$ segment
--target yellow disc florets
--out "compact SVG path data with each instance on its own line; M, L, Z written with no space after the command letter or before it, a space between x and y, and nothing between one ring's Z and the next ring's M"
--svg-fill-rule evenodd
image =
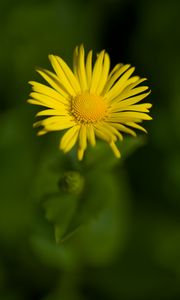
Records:
M92 123L96 122L105 118L107 114L107 105L104 99L100 96L95 95L87 93L83 93L72 99L71 111L75 118L79 121L83 123Z

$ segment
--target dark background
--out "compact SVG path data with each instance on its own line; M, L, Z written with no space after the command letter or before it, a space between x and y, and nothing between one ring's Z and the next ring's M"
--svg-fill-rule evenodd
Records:
M69 0L52 1L46 0L32 1L14 0L0 0L0 31L1 43L0 50L1 112L0 119L1 127L0 150L0 199L0 300L33 300L110 299L136 300L152 299L180 300L180 94L179 90L180 72L180 1L160 0L139 0L135 1L125 0ZM70 64L74 47L83 42L87 51L92 48L96 53L103 48L110 54L112 65L119 62L130 63L135 66L137 74L148 79L148 83L152 91L149 100L153 105L151 113L153 120L144 125L148 132L145 144L126 158L126 160L116 168L117 183L121 188L122 209L120 213L121 224L118 228L116 249L104 258L98 257L96 247L101 241L101 235L97 240L96 245L90 242L84 249L94 249L95 259L85 252L84 259L79 261L79 269L72 267L73 263L65 248L61 258L55 249L42 238L49 229L32 194L34 182L38 176L39 165L48 153L48 143L53 140L47 136L40 138L36 137L32 125L36 108L26 104L30 90L27 81L32 80L41 80L34 70L36 66L50 68L47 57L49 53L58 54ZM113 229L111 230L104 245L109 245ZM51 143L54 149L58 145Z

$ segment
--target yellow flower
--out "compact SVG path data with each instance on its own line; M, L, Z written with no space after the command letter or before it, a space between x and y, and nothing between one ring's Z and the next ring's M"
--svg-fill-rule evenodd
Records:
M58 131L67 129L60 142L60 149L66 153L71 150L76 143L78 144L77 153L78 159L82 160L88 143L95 147L96 137L100 138L108 143L116 157L120 157L120 152L115 144L118 139L123 140L122 133L126 133L136 137L135 131L132 128L138 129L147 132L144 128L138 124L144 120L150 120L152 119L148 114L151 103L138 104L150 93L148 86L137 86L147 79L137 76L132 76L135 69L128 64L117 64L110 73L110 60L109 56L104 50L99 53L93 67L92 60L92 51L89 51L86 60L83 44L79 47L76 47L74 53L73 72L61 58L55 55L48 55L55 73L49 71L44 69L38 69L37 72L48 82L49 86L34 81L30 81L33 91L30 95L29 103L46 107L46 109L37 113L37 116L46 116L45 118L36 122L33 127L42 126L42 129L38 133L39 136L51 131Z

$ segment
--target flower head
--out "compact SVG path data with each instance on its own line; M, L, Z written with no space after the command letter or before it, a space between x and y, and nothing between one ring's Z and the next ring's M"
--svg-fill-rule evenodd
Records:
M120 157L120 152L116 145L118 139L123 140L123 132L136 137L135 128L147 132L139 123L143 121L152 119L148 114L151 103L138 103L142 100L150 93L148 86L139 85L147 79L137 76L132 76L135 68L127 64L117 64L110 73L110 60L109 56L104 50L99 53L93 67L92 60L92 51L90 51L85 59L84 47L76 47L74 53L73 72L61 58L55 55L48 55L55 73L44 69L37 69L38 73L48 82L49 86L34 81L30 81L33 91L30 95L29 103L42 106L48 108L37 113L37 116L46 117L34 123L34 127L42 126L37 135L42 135L52 131L66 130L60 142L60 149L67 153L78 143L77 153L78 159L82 160L88 143L95 147L96 137L100 138L108 143L116 157Z

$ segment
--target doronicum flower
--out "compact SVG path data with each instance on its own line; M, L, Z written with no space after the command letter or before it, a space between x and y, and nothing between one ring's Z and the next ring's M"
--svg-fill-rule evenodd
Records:
M34 127L42 126L37 135L42 135L48 132L66 130L60 142L60 147L65 153L69 151L78 143L77 154L79 160L82 160L88 143L95 147L97 137L108 143L116 157L120 158L120 152L116 144L117 139L122 140L124 133L136 136L134 129L138 129L145 132L147 131L138 124L145 120L150 120L152 119L148 114L151 103L143 103L139 104L150 92L148 86L139 85L147 79L132 75L135 69L129 64L117 64L110 72L110 60L109 56L104 50L99 53L93 67L92 58L92 49L88 54L86 59L83 45L75 48L73 63L73 72L61 58L55 55L48 55L55 73L44 69L37 69L37 71L47 82L49 86L34 81L30 81L33 91L30 95L29 103L42 106L48 108L37 113L37 117L46 117L34 123Z

